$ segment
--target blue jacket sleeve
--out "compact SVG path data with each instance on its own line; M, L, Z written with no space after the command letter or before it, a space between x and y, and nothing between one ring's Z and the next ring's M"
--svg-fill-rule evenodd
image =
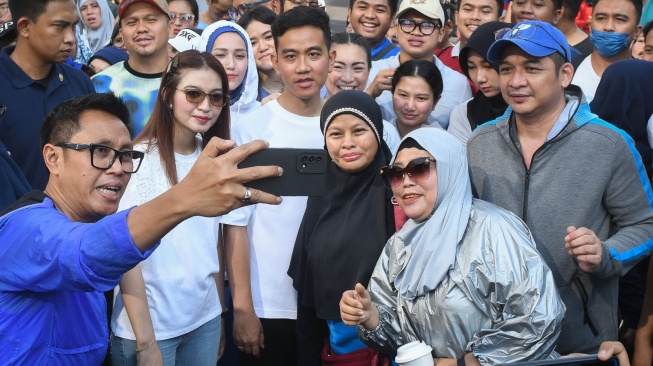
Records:
M126 210L106 217L95 223L82 223L74 222L54 208L51 200L47 199L42 203L30 206L14 211L0 218L0 291L25 291L44 292L57 290L72 291L105 291L115 288L124 273L149 256L157 246L143 253L134 245L127 226L127 216L130 210Z

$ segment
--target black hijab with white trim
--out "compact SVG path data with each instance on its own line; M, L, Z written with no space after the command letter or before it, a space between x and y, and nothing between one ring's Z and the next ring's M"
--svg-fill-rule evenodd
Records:
M394 210L390 200L392 195L391 191L384 187L379 169L388 164L392 154L383 139L383 122L380 108L373 98L363 92L351 90L338 92L326 102L320 115L320 125L323 135L335 117L344 114L353 114L367 123L375 135L379 147L373 161L359 173L347 173L329 159L327 163L327 189L325 195L320 197L309 197L306 210L298 234L288 272L299 295L299 300L303 305L315 308L318 317L324 319L340 319L339 302L343 292L352 289L359 282L367 286L374 268L387 240L394 232Z

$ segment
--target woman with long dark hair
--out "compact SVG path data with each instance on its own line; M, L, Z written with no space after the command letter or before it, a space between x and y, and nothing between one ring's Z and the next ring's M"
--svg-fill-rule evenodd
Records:
M181 223L163 238L157 252L125 274L116 290L112 320L111 352L114 365L134 365L137 360L163 360L165 365L183 364L215 366L221 344L224 276L219 260L220 254L218 243L219 218L191 217ZM146 152L138 174L134 174L120 203L121 210L150 201L183 179L198 158L201 151L212 137L229 138L228 80L222 65L209 53L190 50L181 53L171 60L162 80L155 107L148 123L135 140L135 149Z

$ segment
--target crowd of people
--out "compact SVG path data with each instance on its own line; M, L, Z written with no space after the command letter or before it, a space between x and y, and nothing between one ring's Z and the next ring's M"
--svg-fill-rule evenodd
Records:
M309 0L0 0L0 241L0 365L391 365L400 346L419 340L431 347L434 365L490 365L593 354L604 360L616 356L623 366L653 364L653 269L648 266L653 246L653 93L653 1L633 0L519 0L348 0L348 32L334 32L324 2ZM279 166L237 167L241 160L265 148L325 149L326 192L320 196L277 196L249 187L252 180L283 175ZM592 15L578 27L581 8Z

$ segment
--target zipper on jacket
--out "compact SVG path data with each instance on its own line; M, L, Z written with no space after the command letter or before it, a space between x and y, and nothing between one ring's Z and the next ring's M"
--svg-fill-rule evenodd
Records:
M513 144L521 158L525 170L524 193L523 200L522 215L521 219L526 223L527 222L529 194L530 180L531 171L535 158L537 154L545 145L543 145L534 152L531 161L531 170L527 167L522 151L517 144L512 138L512 135L511 140Z
M529 196L530 176L530 169L526 168L525 183L524 199L522 213L523 221L525 222L527 221L528 205ZM531 159L531 167L533 162ZM525 160L524 162L524 167L525 165ZM523 160L523 156L522 154L522 158Z
M525 182L522 212L522 220L527 223L529 191L531 171L537 154L549 144L558 140L558 138L571 122L581 105L581 101L579 100L578 104L572 114L568 118L568 120L563 129L555 136L551 140L547 141L534 152L531 158L531 167L527 168L522 151L514 140L512 134L512 126L516 126L516 124L514 112L509 116L508 127L509 128L508 135L515 148L518 152L520 156L526 173L525 176Z

